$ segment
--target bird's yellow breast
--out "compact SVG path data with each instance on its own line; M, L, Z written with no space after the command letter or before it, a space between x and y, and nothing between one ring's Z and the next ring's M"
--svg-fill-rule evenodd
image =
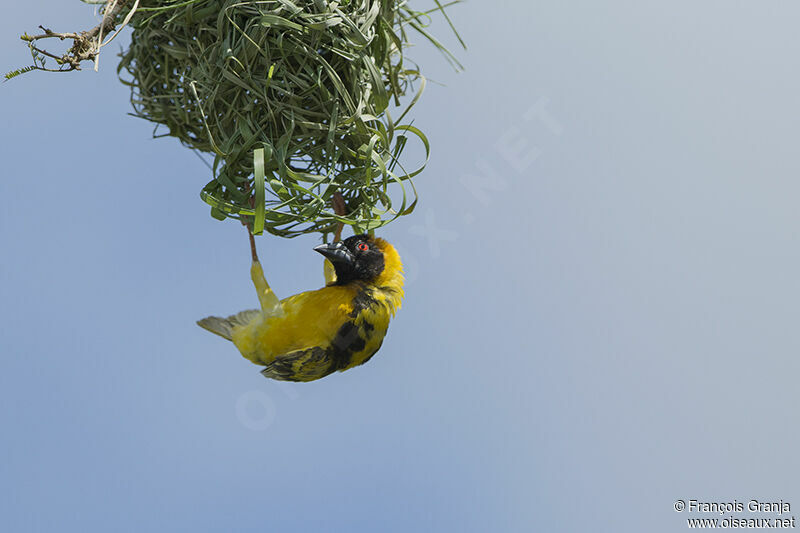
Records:
M317 346L324 346L328 345L338 329L352 311L352 301L356 292L349 287L332 286L313 291L304 292L285 299L281 301L282 315L258 316L245 327L234 329L233 341L245 357L258 364L268 364L278 355Z

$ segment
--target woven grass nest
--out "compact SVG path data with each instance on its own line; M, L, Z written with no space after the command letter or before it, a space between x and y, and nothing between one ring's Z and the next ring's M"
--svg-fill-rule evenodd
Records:
M214 156L213 178L200 193L216 218L252 216L254 234L263 230L286 238L313 232L332 233L338 222L353 225L357 231L370 231L412 211L417 197L410 180L422 170L427 159L410 170L399 158L407 141L421 142L427 157L430 147L423 132L403 121L425 86L420 70L403 59L410 28L435 45L457 66L457 62L426 29L430 13L444 9L438 0L429 12L414 11L402 0L280 0L244 1L222 0L144 0L132 6L132 40L119 65L120 78L131 87L135 115L166 127L170 136L177 137L185 146ZM335 214L331 201L337 191L345 198L346 214ZM410 101L401 106L401 97L411 92Z

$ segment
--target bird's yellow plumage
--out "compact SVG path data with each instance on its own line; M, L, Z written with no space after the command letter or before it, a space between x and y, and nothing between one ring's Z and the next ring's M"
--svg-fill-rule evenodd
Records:
M265 376L280 380L307 381L318 379L338 370L345 370L364 363L380 348L391 318L400 307L403 295L402 262L394 247L383 239L359 235L339 243L315 248L331 260L333 269L326 268L327 285L321 289L304 292L279 301L265 280L260 264L254 260L251 272L262 310L245 311L227 318L209 317L197 323L203 327L232 341L246 359L266 367L262 372Z

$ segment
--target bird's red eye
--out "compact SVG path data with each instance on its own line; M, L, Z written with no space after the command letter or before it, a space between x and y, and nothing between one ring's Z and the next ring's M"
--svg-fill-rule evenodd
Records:
M357 249L361 251L365 251L369 250L369 245L365 243L362 242L357 245Z

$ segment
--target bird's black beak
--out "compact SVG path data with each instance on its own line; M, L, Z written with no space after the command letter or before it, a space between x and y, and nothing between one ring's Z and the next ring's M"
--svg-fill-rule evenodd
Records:
M352 265L355 259L352 253L344 246L342 242L335 242L335 243L319 245L313 249L320 253L328 259L335 265L339 264Z

